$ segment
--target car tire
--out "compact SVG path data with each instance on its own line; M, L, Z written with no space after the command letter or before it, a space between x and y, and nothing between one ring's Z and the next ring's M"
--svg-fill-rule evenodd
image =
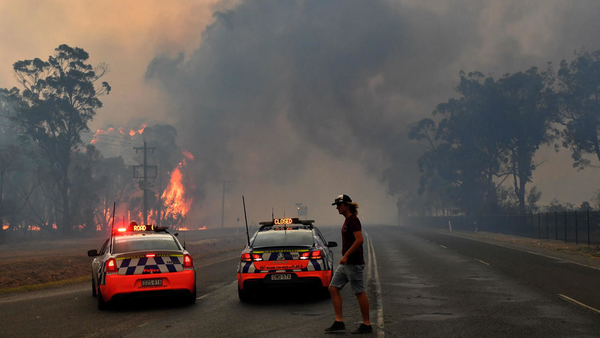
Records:
M195 286L192 292L186 296L185 302L191 305L195 303L197 298L197 290Z
M97 297L98 296L95 284L93 274L92 277L92 295L93 297Z
M250 301L251 297L251 295L247 290L243 290L238 287L238 295L241 302L246 302Z
M109 309L109 302L105 302L99 289L98 292L98 296L97 294L98 300L98 310L103 311Z

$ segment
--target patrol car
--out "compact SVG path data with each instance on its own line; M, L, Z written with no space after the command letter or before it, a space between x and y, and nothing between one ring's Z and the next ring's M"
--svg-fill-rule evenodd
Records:
M115 229L110 238L105 241L100 251L94 250L88 251L88 256L95 257L92 263L92 295L98 298L98 309L102 310L106 309L111 301L129 296L179 295L184 297L186 303L194 303L196 299L196 274L192 257L179 242L176 237L168 232L166 227L156 227L152 225L142 225L132 222L128 227Z
M279 218L269 222L261 222L259 228L242 252L237 272L238 280L238 294L241 301L248 301L257 288L264 288L309 285L317 286L324 294L329 295L328 288L332 277L333 263L333 254L330 248L338 246L336 242L327 242L317 227L313 225L314 220L300 220L296 218Z

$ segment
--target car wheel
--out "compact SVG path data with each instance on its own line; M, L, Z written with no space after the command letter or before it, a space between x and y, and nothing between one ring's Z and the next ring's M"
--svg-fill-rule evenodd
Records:
M240 301L245 302L246 302L250 301L251 297L251 295L248 291L240 289L238 285L238 294Z
M186 297L186 303L190 305L195 303L197 298L197 291L195 286L193 290L190 294L189 293Z
M98 292L98 296L97 294L98 302L98 310L102 310L100 311L107 310L109 307L109 302L105 302L99 289Z
M93 276L92 274L92 296L94 297L98 297L97 292Z

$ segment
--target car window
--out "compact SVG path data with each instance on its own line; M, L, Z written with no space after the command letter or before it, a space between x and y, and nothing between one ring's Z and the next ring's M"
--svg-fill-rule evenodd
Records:
M109 243L109 239L107 239L104 243L99 253L99 255L104 255L105 251L106 252L108 241Z
M325 246L325 242L322 237L318 231L317 229L315 232L315 236L314 236L316 241L319 246Z
M171 237L132 236L133 237L116 237L114 245L114 253L120 253L137 251L156 250L180 250L180 248L176 241Z
M263 231L256 234L254 241L252 245L254 248L276 246L313 246L313 235L311 230L291 230L287 231L279 230L272 230L270 231Z

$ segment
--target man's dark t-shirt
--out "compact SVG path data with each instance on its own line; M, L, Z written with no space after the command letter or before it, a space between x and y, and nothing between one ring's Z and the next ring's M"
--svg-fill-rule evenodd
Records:
M357 216L353 215L347 217L343 225L342 230L342 256L348 251L355 241L354 231L361 231L361 225L360 221ZM364 265L363 248L362 243L360 248L348 257L347 264L358 265Z

